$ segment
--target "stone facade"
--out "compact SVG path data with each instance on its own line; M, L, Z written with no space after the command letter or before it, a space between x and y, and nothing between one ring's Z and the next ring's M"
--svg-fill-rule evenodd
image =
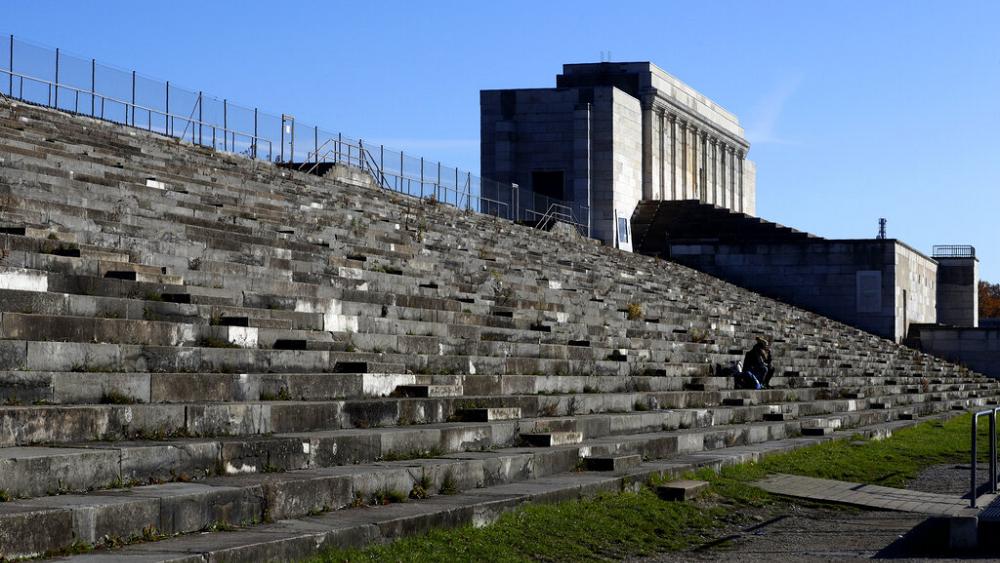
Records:
M974 257L956 257L934 256L939 265L938 272L938 287L937 320L940 324L958 327L979 327L979 305L978 294L979 266L978 259Z
M755 214L755 167L746 157L749 146L736 116L649 62L565 64L554 88L538 89L488 90L481 92L481 150L482 176L504 183L517 183L532 199L542 195L590 206L592 236L631 251L632 237L628 220L639 201L692 199L746 213Z
M979 372L1000 379L1000 328L984 328L941 326L927 326L914 326L910 333L909 344L925 352L952 362L959 363Z
M672 260L761 293L810 310L900 343L911 323L935 323L936 263L900 242L893 240L820 240L812 242L753 244L681 244L669 246Z

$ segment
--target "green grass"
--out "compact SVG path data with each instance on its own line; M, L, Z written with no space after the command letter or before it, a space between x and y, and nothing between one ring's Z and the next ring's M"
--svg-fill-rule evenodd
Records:
M676 550L703 542L706 534L717 525L723 509L707 508L691 503L670 503L661 501L649 490L636 493L605 494L589 499L542 505L531 505L503 515L494 524L482 528L464 527L448 530L435 530L425 535L406 538L391 544L359 550L334 550L312 560L316 562L383 561L430 562L465 561L602 561Z
M944 422L932 421L895 432L890 440L875 440L835 441L765 459L761 464L765 471L771 473L786 473L896 487L902 487L922 470L933 465L948 463L968 463L970 454L971 416L963 415ZM982 462L988 458L988 423L982 418L978 440Z

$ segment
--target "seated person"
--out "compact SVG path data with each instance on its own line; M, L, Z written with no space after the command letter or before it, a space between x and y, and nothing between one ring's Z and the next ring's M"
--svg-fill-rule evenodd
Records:
M756 342L752 349L746 353L742 365L742 371L738 387L743 388L764 389L769 388L769 383L774 373L774 369L771 362L771 355L769 343L765 338L757 337Z

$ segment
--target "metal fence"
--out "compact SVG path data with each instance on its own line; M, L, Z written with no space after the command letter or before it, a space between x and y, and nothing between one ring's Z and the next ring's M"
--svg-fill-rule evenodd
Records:
M968 245L937 245L933 247L933 257L950 258L975 258L975 247Z
M556 220L573 223L585 235L590 236L589 211L587 205L550 198L516 186L478 177L472 173L398 150L356 139L315 126L297 122L291 114L272 114L141 74L24 41L11 35L0 47L0 80L0 88L11 98L151 131L220 150L316 173L321 166L340 164L361 168L370 173L381 187L411 196L435 200L459 208L543 227Z

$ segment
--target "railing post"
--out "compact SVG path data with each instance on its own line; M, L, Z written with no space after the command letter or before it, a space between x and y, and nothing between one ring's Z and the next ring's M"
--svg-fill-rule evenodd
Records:
M14 35L11 33L9 41L9 68L10 72L9 77L9 84L8 91L9 97L13 97L13 89L14 55Z
M318 138L318 126L314 126L314 152L315 160L318 165L319 161L319 156L318 149L319 151Z
M223 104L224 123L223 128L224 151L228 151L228 104L227 99L223 99Z
M55 87L54 100L55 102L54 107L58 108L59 81L60 59L60 49L57 47L55 50Z
M170 86L169 81L166 81L165 90L165 122L164 126L166 135L173 136L173 120L170 111L170 96L169 98Z
M96 59L92 58L91 71L91 116L93 117L95 114L96 81Z
M441 180L441 163L442 162L438 161L437 166L437 179L435 187L435 191L436 199L441 200L446 200L447 196L446 191L443 195L438 192L442 191Z
M380 186L385 187L386 181L385 183L384 162L384 145L380 145L379 171L379 177Z
M399 180L399 191L402 191L403 185L403 180L405 176L404 171L404 151L400 149L400 157Z
M255 160L257 157L258 129L258 108L254 107L254 137L251 146L252 155ZM270 148L269 150L269 161L270 159Z
M131 110L132 116L132 126L135 127L135 115L136 93L136 71L133 69L132 74L131 102L132 106Z
M203 92L199 90L198 97L198 130L198 144L202 146L202 138L203 106Z
M997 409L993 409L990 415L990 492L995 494L997 491L997 443L996 430L997 422L996 417L997 413Z
M970 502L970 508L976 508L977 478L977 430L978 416L974 411L973 415L971 429L971 452Z
M468 196L468 209L471 209L472 186L471 181L471 172L467 170L467 175L466 188Z
M424 186L424 157L420 157L420 197L423 198Z
M519 185L513 182L511 185L513 195L512 199L514 203L514 215L512 220L516 222L519 216Z

